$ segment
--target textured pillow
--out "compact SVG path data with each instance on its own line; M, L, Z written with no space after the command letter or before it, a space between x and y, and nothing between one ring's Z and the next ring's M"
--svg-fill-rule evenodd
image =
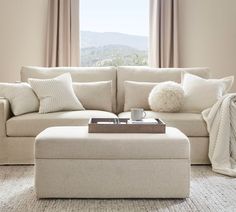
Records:
M52 79L34 79L30 78L29 81L30 84L37 95L40 101L39 113L44 113L60 111L65 110L84 110L83 106L77 98L74 92L72 85L72 81L70 73L66 73L64 74Z
M76 95L84 107L85 109L94 110L100 110L112 112L112 81L98 81L100 82L95 82L77 83L73 83L73 88Z
M182 84L185 94L184 102L183 106L182 111L187 112L202 112L203 110L212 106L226 93L229 91L232 86L234 80L233 76L220 79L204 79L192 74L185 73L184 76Z
M11 109L14 115L19 115L27 113L34 112L39 110L39 102L37 97L28 83L0 83L0 96L6 98L10 103Z
M184 96L184 92L181 85L177 83L169 81L167 82L160 83L154 87L150 93L149 98L149 103L150 107L153 111L162 112L179 112L183 104Z
M130 111L132 107L133 108L142 108L146 110L150 110L150 108L148 102L148 98L149 94L153 88L153 87L157 85L159 83L143 82L129 81L125 81L124 84L125 100L124 107L124 111Z

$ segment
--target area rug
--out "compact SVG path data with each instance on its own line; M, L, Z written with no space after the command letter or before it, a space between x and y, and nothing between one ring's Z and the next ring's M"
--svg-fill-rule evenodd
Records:
M220 211L231 212L236 212L236 179L221 175L212 172L210 166L192 166L191 171L191 193L190 198L184 199L61 199L37 200L34 191L34 166L0 166L0 212L49 212L53 211L60 212L77 212L75 211L88 212L96 211L103 212L137 212L148 211L152 212L156 211L165 212L188 212L201 211L205 212L209 211L216 212Z

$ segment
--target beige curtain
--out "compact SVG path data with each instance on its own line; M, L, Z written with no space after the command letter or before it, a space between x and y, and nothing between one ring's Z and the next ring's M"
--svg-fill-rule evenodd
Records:
M80 66L80 45L79 34L80 36L79 27L79 0L49 0L48 21L47 33L46 50L46 66L50 67L67 66Z
M178 16L177 11L178 13L178 0L150 0L150 18L149 22L150 26L149 51L149 65L153 67L178 67L178 20L177 21Z

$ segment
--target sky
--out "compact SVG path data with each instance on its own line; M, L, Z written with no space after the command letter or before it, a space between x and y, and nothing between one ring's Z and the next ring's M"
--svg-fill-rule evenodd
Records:
M80 30L83 31L106 32L117 32L129 34L136 35L148 36L149 32L149 19L148 15L149 5L149 0L80 0Z

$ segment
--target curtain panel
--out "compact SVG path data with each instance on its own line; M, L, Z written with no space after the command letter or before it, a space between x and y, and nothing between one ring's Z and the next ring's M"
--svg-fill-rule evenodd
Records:
M79 37L80 33L79 26L79 0L49 0L48 19L47 31L46 46L46 67L71 66L80 66L80 41Z
M149 41L149 66L154 67L178 67L178 62L179 64L178 57L178 0L150 0L149 21L150 26Z

